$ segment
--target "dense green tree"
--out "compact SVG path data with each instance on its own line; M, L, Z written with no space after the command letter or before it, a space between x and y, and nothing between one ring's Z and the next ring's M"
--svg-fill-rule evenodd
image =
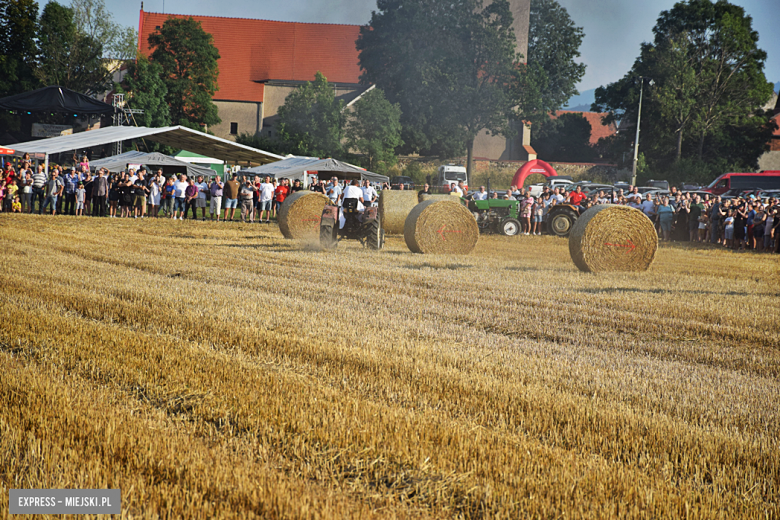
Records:
M380 162L384 168L394 165L396 161L395 149L403 144L401 137L401 112L399 104L391 104L386 98L382 90L374 88L362 96L354 105L354 112L349 116L346 131L347 148L363 154L367 158L365 166L370 170L375 170Z
M590 145L591 129L590 123L579 113L567 113L562 114L543 125L539 131L534 131L531 144L538 154L539 158L548 161L571 162L589 162L595 159L597 154Z
M217 108L212 99L217 89L218 65L219 53L213 43L213 36L204 31L200 23L190 18L170 18L156 31L149 36L149 43L152 49L151 61L159 65L163 72L162 78L167 89L166 100L169 107L171 119L173 123L201 130L203 125L213 126L221 122Z
M258 133L243 132L236 136L236 142L240 144L279 155L283 156L294 153L294 151L290 143L279 139L275 139L264 136Z
M167 88L163 79L163 70L159 64L151 61L141 55L128 69L122 88L127 94L126 101L127 108L144 110L143 114L136 114L134 117L139 126L157 128L170 125L170 115L169 108L166 102Z
M104 52L103 57L108 59L125 61L135 59L137 51L137 32L133 27L122 26L114 22L112 14L107 10L104 0L72 0L71 4L74 14L77 29L82 33L102 43Z
M650 167L660 169L688 155L714 164L729 155L724 148L713 145L738 142L736 129L741 128L758 141L753 145L742 144L734 146L733 161L754 168L767 134L768 125L757 125L762 119L749 119L762 116L755 111L770 98L772 90L763 73L766 53L757 47L758 35L751 27L752 21L742 8L721 0L690 0L676 3L671 10L662 12L654 29L654 42L642 44L640 55L631 70L620 80L597 90L593 111L610 111L609 120L621 119L636 121L639 87L634 79L639 76L651 77L655 82L655 87L645 89L642 111L640 149L646 153ZM625 136L622 145L629 146Z
M0 98L32 90L40 86L35 73L38 51L36 40L38 33L38 3L32 0L0 0Z
M362 28L357 43L363 82L375 84L384 90L391 103L399 103L403 114L402 123L407 131L402 135L410 148L421 151L441 150L451 154L466 149L470 171L474 138L483 130L500 134L511 134L509 119L516 104L514 94L519 74L518 65L523 60L516 52L512 15L507 0L496 0L485 6L481 0L459 0L443 3L436 0L379 0L369 25Z
M75 22L73 10L51 0L44 8L39 21L40 31L38 37L40 52L40 58L37 74L43 85L58 85L87 94L93 94L107 90L110 86L110 74L103 61L103 47L99 41L79 31Z
M324 157L340 157L343 152L341 140L344 135L346 116L344 112L344 102L336 99L334 90L329 84L325 76L318 71L314 81L306 83L289 94L278 111L279 119L279 139L288 142L294 154Z
M576 86L585 74L585 65L575 61L580 55L579 49L584 35L582 28L576 26L566 10L555 0L532 0L530 6L527 68L525 72L529 77L524 79L524 84L518 95L523 100L524 120L536 122L546 122L547 114L557 112L573 96L578 94Z

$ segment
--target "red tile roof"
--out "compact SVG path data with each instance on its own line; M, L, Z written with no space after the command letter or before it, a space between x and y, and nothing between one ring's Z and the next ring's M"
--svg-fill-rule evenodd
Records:
M213 99L259 102L263 101L264 85L257 82L266 80L313 81L316 72L321 71L331 83L359 83L360 72L355 44L361 26L352 25L316 24L249 19L200 16L192 16L213 38L221 57L219 61L219 90ZM151 54L147 38L170 17L185 18L189 16L154 13L141 11L139 25L139 49L144 56Z
M566 113L579 113L591 124L591 130L590 145L596 145L601 137L609 137L617 132L617 126L613 123L606 125L602 125L602 117L606 116L606 113L582 112L562 110L557 112L556 114L551 114L551 118L554 119L560 115Z

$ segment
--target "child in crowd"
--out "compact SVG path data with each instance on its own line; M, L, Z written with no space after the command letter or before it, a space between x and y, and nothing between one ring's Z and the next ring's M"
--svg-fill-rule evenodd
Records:
M15 180L11 178L10 182L7 183L3 201L3 210L8 212L12 212L12 205L13 201L16 196L18 191L18 187Z
M533 206L535 202L533 197L529 196L529 197L522 201L521 212L522 223L524 230L524 235L529 235L531 231L531 221Z
M13 200L12 205L12 212L15 213L21 213L22 211L22 205L20 199L18 195L16 195Z
M84 212L85 201L86 193L83 182L79 182L78 187L76 191L76 216L83 216Z
M699 224L698 225L698 242L706 242L707 232L709 228L709 219L706 214L702 214L698 220Z
M533 206L533 224L532 235L541 235L541 229L544 213L545 207L543 201L540 196Z

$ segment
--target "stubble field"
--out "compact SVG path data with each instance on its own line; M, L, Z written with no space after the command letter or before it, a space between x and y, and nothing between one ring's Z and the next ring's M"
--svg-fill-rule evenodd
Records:
M550 237L482 237L474 253L465 257L409 254L402 238L392 236L383 252L363 251L357 243L342 243L336 252L319 252L310 245L283 240L276 226L2 215L0 231L0 518L8 515L8 488L121 488L125 518L499 518L777 518L780 514L780 290L777 257L664 244L648 273L599 275L578 273L569 257L566 241Z

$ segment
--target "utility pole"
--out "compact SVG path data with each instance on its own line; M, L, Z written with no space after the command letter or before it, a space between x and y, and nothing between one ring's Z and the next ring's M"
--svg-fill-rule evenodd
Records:
M641 113L644 81L647 79L650 85L655 84L651 78L640 76L638 79L640 83L640 94L636 127L636 135L635 140L632 173L632 179L631 183L634 187L636 184L636 172L637 168L638 152L640 128Z

